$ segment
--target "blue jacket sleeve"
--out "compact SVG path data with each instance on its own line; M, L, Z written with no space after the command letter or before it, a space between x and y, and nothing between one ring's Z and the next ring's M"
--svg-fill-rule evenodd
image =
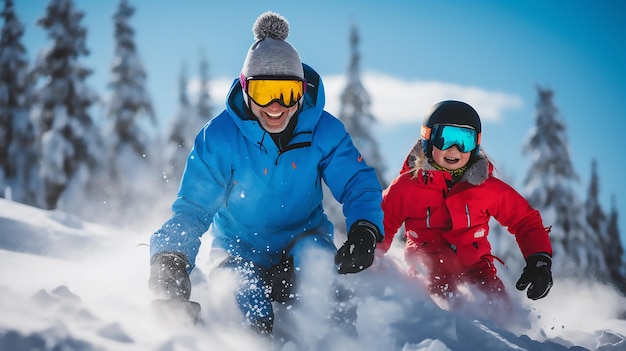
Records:
M321 167L324 180L338 202L342 204L348 231L354 222L362 219L370 221L378 227L380 232L384 237L383 220L383 214L381 206L382 200L382 189L377 177L375 169L367 165L360 153L353 144L352 139L341 122L329 114L324 112L318 126L323 132L320 136L323 140L320 144L327 156L322 160Z
M227 150L223 150L218 140L214 140L210 143L206 142L210 128L210 123L196 137L193 149L188 157L177 198L172 205L173 215L152 236L150 242L150 253L151 257L161 252L180 252L186 256L190 264L189 271L195 266L195 261L201 243L200 238L208 230L214 215L223 202L230 175L230 168L222 155L229 154Z

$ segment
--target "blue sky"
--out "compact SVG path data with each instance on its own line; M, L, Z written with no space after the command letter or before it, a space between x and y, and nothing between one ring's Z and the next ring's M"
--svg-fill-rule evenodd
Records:
M626 188L621 182L626 171L626 163L622 158L626 111L626 3L620 0L486 1L393 1L324 0L305 2L256 1L152 0L129 0L137 10L130 22L136 30L136 42L148 74L147 84L160 121L165 125L176 112L178 79L183 64L187 64L190 78L196 74L201 51L208 60L215 104L221 109L228 84L239 73L248 48L253 42L251 27L260 13L272 9L289 19L291 30L288 40L298 51L302 59L321 73L326 85L328 111L336 112L350 53L348 42L351 24L357 24L360 34L361 72L373 103L372 109L381 126L376 129L388 161L389 175L394 174L419 132L418 126L423 115L432 104L447 98L463 99L476 107L483 119L483 146L513 185L521 191L529 160L522 152L522 145L533 124L536 84L555 90L554 102L567 126L571 160L580 178L581 201L586 194L592 157L598 160L601 184L601 200L607 212L610 208L610 196L615 194L620 213L622 237L626 238ZM115 0L73 0L77 7L86 13L82 24L88 29L87 46L92 53L81 61L95 72L88 82L92 88L105 96L114 46L112 16L119 3ZM48 0L17 0L15 6L19 18L26 30L23 41L30 55L50 45L43 30L35 25L36 20L44 15Z

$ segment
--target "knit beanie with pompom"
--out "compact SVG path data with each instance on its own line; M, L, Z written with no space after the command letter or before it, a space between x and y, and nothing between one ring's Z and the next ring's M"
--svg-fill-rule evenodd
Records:
M289 25L286 19L282 15L269 11L260 15L257 19L252 29L254 34L255 42L250 48L245 59L242 70L243 76L247 78L258 76L279 76L304 78L304 74L301 60L297 52L286 40L289 33Z

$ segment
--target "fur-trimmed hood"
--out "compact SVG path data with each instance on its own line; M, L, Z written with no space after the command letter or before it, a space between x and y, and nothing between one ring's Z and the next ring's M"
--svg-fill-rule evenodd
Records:
M470 165L459 181L464 181L474 185L482 184L488 177L492 175L494 167L485 153L481 150L477 155L473 155L470 161ZM433 171L437 170L430 163L422 147L422 142L418 141L413 147L407 156L402 169L400 173L411 172L415 175L418 170L429 171Z

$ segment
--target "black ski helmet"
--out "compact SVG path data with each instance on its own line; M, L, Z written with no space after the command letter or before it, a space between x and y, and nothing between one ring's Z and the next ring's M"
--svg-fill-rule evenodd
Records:
M422 147L429 158L432 157L432 146L429 140L431 128L436 125L451 125L468 126L477 131L478 139L476 148L472 151L472 155L478 154L480 147L481 123L479 115L473 107L464 102L453 100L445 100L434 105L430 112L426 114L422 123L421 134Z

